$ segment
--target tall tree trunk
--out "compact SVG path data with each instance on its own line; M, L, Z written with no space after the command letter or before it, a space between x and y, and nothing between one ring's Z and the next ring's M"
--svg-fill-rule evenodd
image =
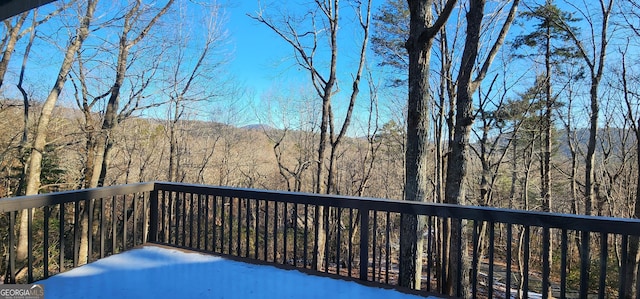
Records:
M330 102L333 85L335 82L335 77L331 76L332 78L328 81L332 84L328 91L325 87L325 93L330 92L328 97L323 97L322 114L320 130L320 138L318 150L318 155L315 192L319 194L327 193L329 189L325 182L325 169L326 149L328 141L328 116L330 109ZM324 251L326 243L326 238L324 220L324 207L317 205L315 213L315 234L316 242L314 250L317 251L317 255L314 256L315 262L313 266L317 270L323 269Z
M624 298L637 298L636 289L636 285L638 282L638 275L640 260L640 237L636 236L631 236L629 239L627 259L621 262L626 264L626 273L624 273L626 281ZM630 98L630 93L628 89L626 58L626 53L622 53L622 73L623 93L627 109L627 116L631 122L631 126L632 130L635 135L636 141L640 141L640 118L634 120L634 108L635 104ZM636 158L636 184L634 208L632 216L633 218L640 219L640 158ZM636 157L640 157L640 146L636 145Z
M445 202L453 204L463 204L465 200L466 190L464 183L468 171L469 145L469 138L472 125L474 121L473 108L473 94L486 76L488 70L504 40L515 17L517 8L520 0L514 0L508 15L498 35L478 73L476 79L472 81L472 75L475 69L480 43L480 36L486 0L471 0L466 17L467 23L465 43L458 78L456 110L454 130L454 135L450 145L451 152L448 158L447 170ZM464 233L461 222L452 221L451 231L452 235L449 253L450 269L462 267L461 271L449 271L447 276L446 293L453 295L460 295L469 289L464 286L468 281L463 277L458 277L459 272L464 276L468 274L466 270L465 261L459 258L464 255L459 251L466 252L464 244L460 242L463 238L460 234ZM458 280L463 282L462 290L457 289Z
M453 0L447 1L445 7L434 23L432 11L433 0L419 1L408 0L410 16L409 31L409 37L405 45L408 52L409 62L408 82L407 141L405 152L405 175L404 200L425 202L427 194L426 188L428 171L427 167L428 155L429 107L432 100L429 84L431 51L435 37L446 22L456 2ZM422 266L422 230L424 220L415 215L402 214L401 219L400 244L400 267L399 286L420 289Z
M76 31L76 35L68 46L61 66L57 77L53 87L44 103L40 114L31 152L27 178L26 195L31 195L38 194L40 186L40 178L42 167L42 159L47 140L47 131L53 110L64 85L74 60L75 54L89 34L89 28L98 0L87 0L87 6L86 13L82 18ZM19 260L26 258L27 252L27 223L28 225L27 213L23 212L21 217L18 247L16 253Z
M551 45L551 29L548 25L546 29L545 42L545 106L543 122L544 122L544 132L543 137L544 151L542 159L541 172L541 180L542 184L541 188L542 208L544 212L551 212L551 178L550 169L552 122L552 111L554 104L551 81L552 64L551 59L552 52ZM542 261L546 260L549 264L542 267L547 266L551 268L552 259L553 239L550 237L549 246ZM546 290L541 291L547 293L549 297L552 297L552 291L549 283Z
M478 53L481 25L484 14L485 0L471 0L467 17L467 24L466 37L458 80L456 111L454 130L454 135L450 147L451 151L448 158L445 199L445 203L456 204L461 204L465 202L466 189L464 182L468 171L467 167L469 154L469 139L473 118L473 95L478 83L472 81L472 75ZM457 289L457 282L463 280L463 277L458 277L458 273L464 273L465 271L456 271L455 269L463 268L463 260L460 260L461 253L464 249L462 242L462 229L459 222L452 220L451 231L451 241L449 251L449 270L446 278L445 293L454 296L462 295L462 290Z
M431 93L429 89L429 79L431 52L433 39L429 39L422 45L409 45L411 38L407 43L409 54L409 92L407 124L407 143L405 156L406 160L405 168L406 178L404 190L404 200L424 202L427 198L428 151L429 113L429 105L431 101ZM402 214L401 221L401 228L400 243L408 246L401 247L400 260L400 285L420 289L422 237L420 232L419 217L407 214ZM431 21L431 6L425 8L420 25L412 19L411 28L418 26L425 26Z
M595 201L596 195L594 191L595 169L595 153L598 129L599 109L598 88L594 81L592 81L590 90L591 98L590 126L589 135L587 146L587 152L585 158L585 200L586 198L585 207L585 214L590 216L593 212L593 208Z

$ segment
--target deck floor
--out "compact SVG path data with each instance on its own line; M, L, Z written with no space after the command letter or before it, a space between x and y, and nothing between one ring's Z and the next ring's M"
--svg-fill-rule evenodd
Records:
M158 246L145 246L105 258L38 282L44 286L46 298L151 298L155 299L168 298L329 298L334 299L345 298L368 298L411 299L424 298L391 290L365 286L354 282L324 277L313 276L294 270L285 270L271 266L250 264L226 259L220 257Z

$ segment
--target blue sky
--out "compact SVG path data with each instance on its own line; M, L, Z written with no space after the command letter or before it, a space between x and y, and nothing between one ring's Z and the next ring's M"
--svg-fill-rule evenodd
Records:
M299 89L310 84L308 71L300 70L293 58L293 48L265 25L251 18L247 14L255 15L262 5L265 15L271 15L275 17L282 13L282 7L295 14L306 11L310 6L308 1L279 1L275 7L267 1L238 1L227 5L228 28L234 50L233 59L229 66L230 73L242 84L247 88L246 101L252 105L251 109L258 110L264 105L265 98L281 90L283 94L290 94L286 89ZM356 60L359 49L358 41L353 34L357 30L345 21L339 32L339 78L344 82L340 82L343 92L336 96L334 106L339 110L345 106L347 93L350 89L351 75L356 69ZM366 109L365 101L368 96L367 83L363 80L361 84L360 102L357 108ZM348 3L343 1L341 11L342 16L348 15L351 11ZM372 14L374 13L381 0L376 0L373 4ZM368 54L369 64L373 64L373 54L370 50ZM320 65L321 72L326 73L325 65Z
M242 111L243 117L231 122L238 125L243 125L264 122L258 115L264 111L269 98L274 96L295 97L300 90L306 90L308 96L315 96L310 87L309 73L297 67L293 57L293 49L268 27L251 18L246 14L255 14L262 4L265 14L276 16L280 14L303 12L315 3L308 0L284 0L280 1L266 0L245 0L241 1L219 0L225 10L227 20L225 27L228 31L229 37L228 49L231 53L231 59L226 69L234 82L244 92L234 100L234 109ZM351 77L356 68L359 40L356 36L357 30L353 23L349 23L348 13L352 11L348 5L349 1L342 1L342 17L347 16L339 30L339 85L342 91L334 99L334 108L338 111L335 118L338 125L343 121L340 111L344 111L351 86ZM59 30L40 41L40 47L33 51L28 76L37 83L35 89L40 97L47 93L53 81L51 74L58 70L61 58L60 50L51 45L53 40L62 48L70 33L65 30ZM367 82L362 80L359 100L356 105L355 118L361 120L353 123L351 134L361 134L368 104ZM382 113L382 124L391 117L397 118L402 108L397 103L402 104L405 95L396 90L394 94L380 94L381 107L393 101L397 102L392 108L384 107L388 111ZM12 60L14 79L6 80L7 83L16 81L17 73L21 58L19 53ZM376 65L376 58L370 50L367 57L369 65ZM372 14L376 14L378 6L386 0L374 0ZM322 74L326 72L326 60L318 59ZM102 0L101 4L116 10L116 5ZM18 95L17 89L8 85L5 89L9 92ZM375 83L381 85L379 74L374 73ZM17 52L24 50L23 45L18 47ZM514 26L513 31L519 30L518 26ZM66 104L75 105L68 100ZM225 110L228 106L219 109Z
M262 4L265 14L277 16L285 10L295 13L305 12L314 3L303 0L278 1L240 1L218 0L223 5L227 21L225 26L230 38L228 46L231 52L231 60L225 69L237 86L245 92L236 103L247 117L239 125L260 122L256 116L268 95L280 92L291 95L290 89L300 90L305 86L310 91L309 73L296 66L292 48L269 28L248 16L257 12ZM39 39L33 49L27 71L27 76L36 92L34 99L46 97L62 59L61 51L72 32L73 26L63 30L63 22L54 19L39 29ZM353 35L355 29L345 21L340 29L339 75L342 80L341 85L343 92L337 95L334 101L335 108L339 110L346 105L346 91L350 90L351 74L355 72L355 59L358 51L357 42ZM4 87L6 94L20 98L15 85L24 47L25 37L18 46L11 63L12 72ZM98 16L105 16L104 8L115 12L119 10L118 4L102 1ZM60 104L74 106L72 91L64 93ZM347 1L341 1L341 14L346 17L351 10ZM40 11L41 16L61 3L57 1L44 7ZM361 97L368 96L366 92L366 82L363 81ZM326 73L325 64L318 63L322 73ZM68 11L72 20L76 11ZM67 82L66 90L71 89L71 83ZM107 63L114 58L106 56ZM86 44L91 44L92 40L87 40ZM369 53L369 60L374 56Z
M275 80L281 80L282 75L288 73L294 64L292 59L293 49L269 28L248 16L248 14L255 15L262 4L265 14L276 15L280 13L279 8L285 6L294 13L304 12L310 6L303 1L280 1L277 7L271 5L266 1L248 0L225 4L228 20L228 28L234 47L234 59L230 66L231 71L239 77L243 79L251 80L250 84L257 86L270 83ZM351 28L340 28L340 46L350 45L349 41L354 37L348 36ZM345 11L349 9L345 1L341 10ZM308 74L300 73L304 76Z
M231 72L242 82L251 86L260 87L267 87L275 78L277 73L273 69L277 62L292 53L285 43L278 39L276 35L264 25L250 18L247 14L253 14L259 9L258 1L238 1L227 6L228 24L228 29L232 39L233 59L229 66Z

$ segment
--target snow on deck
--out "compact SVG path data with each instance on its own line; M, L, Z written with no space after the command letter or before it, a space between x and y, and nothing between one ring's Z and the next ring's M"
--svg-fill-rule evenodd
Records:
M62 298L226 298L328 298L332 299L345 298L362 298L417 299L422 297L406 294L393 290L370 287L353 282L330 278L309 275L295 270L285 270L271 266L251 264L228 260L220 257L155 246L146 246L108 257L38 282L44 286L46 299Z

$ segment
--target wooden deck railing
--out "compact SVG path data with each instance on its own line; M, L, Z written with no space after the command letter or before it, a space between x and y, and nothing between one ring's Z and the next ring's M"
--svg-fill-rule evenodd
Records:
M32 282L77 266L85 260L82 248L86 248L86 258L89 262L147 242L154 242L245 259L256 260L311 272L316 271L393 286L397 286L401 214L421 217L422 254L421 291L443 293L447 288L445 271L455 271L461 279L454 282L459 297L488 298L505 298L519 293L524 299L536 293L546 299L549 289L554 297L567 298L627 298L632 290L640 288L639 282L627 279L636 267L634 247L640 235L640 220L520 211L493 208L420 203L390 200L156 182L15 198L0 199L0 212L4 213L1 251L6 258L0 262L7 282ZM28 255L23 259L17 257L16 239L18 214L23 212L27 215ZM461 245L457 258L462 264L447 265L449 242Z

